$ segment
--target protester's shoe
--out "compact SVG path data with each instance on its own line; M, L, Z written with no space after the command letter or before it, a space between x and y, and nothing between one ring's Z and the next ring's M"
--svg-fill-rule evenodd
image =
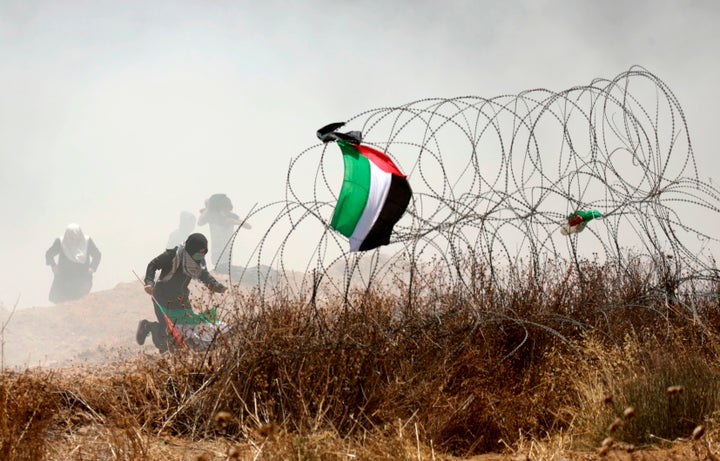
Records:
M138 325L136 333L136 340L139 345L143 345L147 336L149 332L148 326L149 322L146 320L141 320Z

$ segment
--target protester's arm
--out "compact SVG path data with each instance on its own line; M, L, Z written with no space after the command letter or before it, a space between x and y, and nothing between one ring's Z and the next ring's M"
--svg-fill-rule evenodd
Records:
M227 217L228 221L234 225L241 225L243 229L244 228L247 229L251 229L251 225L246 221L245 221L238 216L238 215L234 213L230 213Z
M92 239L93 238L88 238L88 254L91 258L90 265L90 269L92 272L96 272L100 263L101 259L101 253Z
M57 264L55 258L62 250L62 245L60 239L55 239L52 245L46 252L46 264L54 268Z
M223 293L227 290L226 286L216 280L207 270L203 270L199 278L211 291L219 293Z
M204 225L208 223L208 208L204 208L199 211L199 215L197 219L197 225L200 226Z
M175 253L175 249L168 249L150 261L147 267L145 277L145 285L155 286L155 275L157 271L170 266Z

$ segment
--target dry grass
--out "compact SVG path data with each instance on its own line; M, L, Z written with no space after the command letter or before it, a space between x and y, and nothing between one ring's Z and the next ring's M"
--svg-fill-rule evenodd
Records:
M238 304L232 332L210 352L139 356L113 368L69 369L52 373L38 370L0 375L1 412L0 459L74 459L78 460L225 459L376 459L421 460L465 458L492 451L520 459L593 459L582 457L623 456L648 447L675 446L681 438L686 455L701 459L714 456L720 386L718 378L718 284L678 277L640 259L624 270L587 261L581 267L547 262L541 275L529 268L499 276L488 267L469 261L462 286L451 285L433 269L420 271L412 286L395 285L390 291L354 291L346 298L323 303L283 299L279 293L271 306L245 294Z

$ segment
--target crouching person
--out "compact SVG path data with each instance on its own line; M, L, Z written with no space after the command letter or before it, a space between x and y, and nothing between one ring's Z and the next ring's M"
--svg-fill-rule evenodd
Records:
M205 236L199 232L189 235L184 244L165 251L156 257L148 264L145 276L144 287L145 291L152 296L153 306L157 321L140 320L135 337L139 345L143 345L149 333L152 337L153 343L161 353L174 350L186 342L182 335L187 334L198 327L190 329L182 326L188 324L197 325L203 323L214 326L216 319L200 321L201 316L194 313L189 297L189 284L192 279L200 280L213 292L223 293L227 288L209 274L204 260L208 250L208 242ZM193 336L189 334L190 346L194 346ZM156 282L156 271L160 271L160 276Z

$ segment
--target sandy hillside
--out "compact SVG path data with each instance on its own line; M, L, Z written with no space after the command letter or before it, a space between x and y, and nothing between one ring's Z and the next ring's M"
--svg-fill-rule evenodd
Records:
M49 301L47 306L19 309L13 312L8 305L0 305L0 326L2 330L2 363L5 368L48 367L66 367L78 364L102 364L130 357L139 353L157 353L149 337L143 347L135 343L135 333L139 319L155 320L151 300L138 281L117 284L113 289L93 292L79 300L53 305ZM259 279L273 281L278 278L278 273L267 267L255 267L244 270L238 266L233 266L233 278L213 272L214 277L226 285L232 280L235 290L254 286ZM196 299L204 288L199 282L193 281L190 286L192 297ZM293 280L292 284L299 285L303 274L286 272L285 277ZM237 285L239 279L242 283Z
M150 298L138 282L118 284L114 289L91 293L81 300L54 305L16 310L10 317L10 312L0 311L0 320L3 326L3 367L22 368L39 366L59 367L82 363L104 363L137 354L142 351L151 352L155 350L149 340L144 347L136 344L134 337L137 324L141 318L154 319Z

